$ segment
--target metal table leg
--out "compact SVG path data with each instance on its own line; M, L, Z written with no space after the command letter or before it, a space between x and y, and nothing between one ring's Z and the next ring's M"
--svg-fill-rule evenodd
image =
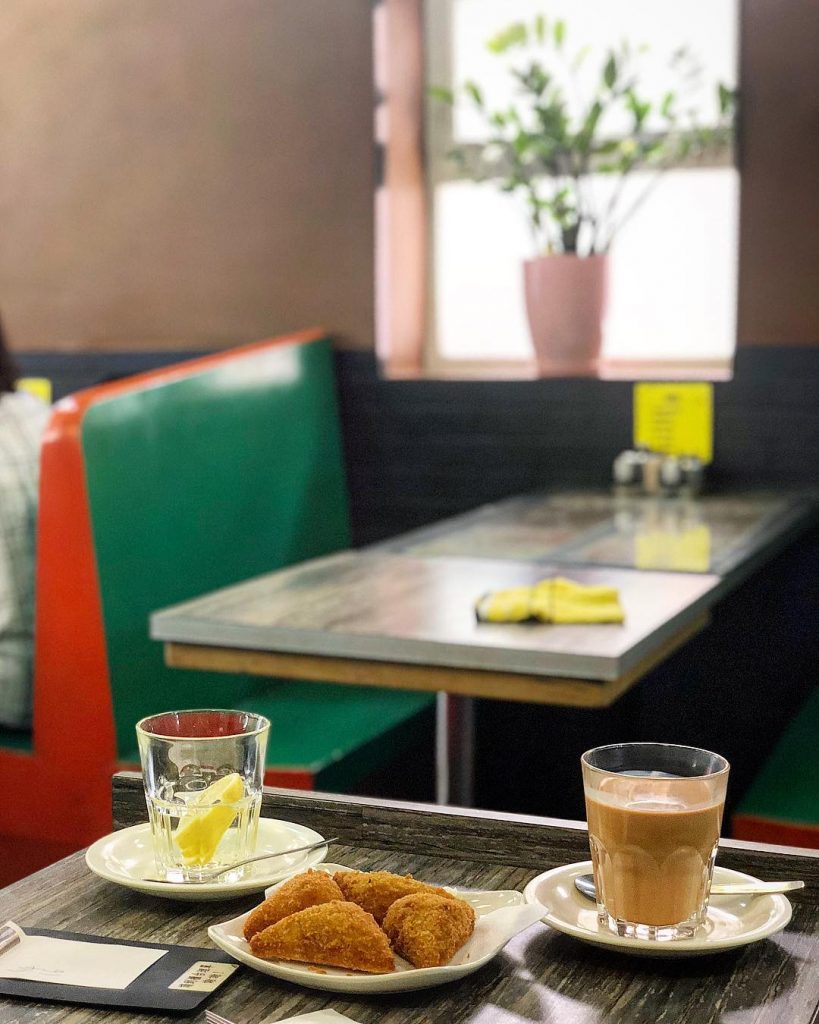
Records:
M474 700L470 697L453 696L439 691L437 695L436 714L436 803L441 804L452 804L457 806L472 807L474 800Z

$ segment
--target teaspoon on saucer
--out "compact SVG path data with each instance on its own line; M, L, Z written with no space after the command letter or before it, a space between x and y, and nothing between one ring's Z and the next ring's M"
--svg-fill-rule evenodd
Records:
M801 881L788 881L721 884L712 884L710 891L711 896L730 895L751 895L781 893L804 888L805 883ZM593 874L581 874L576 877L574 881L575 886L581 894L594 901L596 900L596 890Z
M293 848L264 854L242 860L218 869L202 872L202 877L194 881L182 883L178 880L149 876L145 876L142 880L158 883L196 885L216 881L220 876L237 868L245 865L286 855L311 851L339 840L337 836Z

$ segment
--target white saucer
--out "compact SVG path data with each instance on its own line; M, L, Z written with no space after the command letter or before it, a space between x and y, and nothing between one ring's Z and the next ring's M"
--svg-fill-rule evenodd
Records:
M91 871L105 879L128 888L166 898L195 901L220 900L260 891L271 884L321 863L327 855L327 847L322 847L313 851L284 856L250 865L242 879L230 883L219 881L208 883L164 883L146 880L145 876L157 874L149 824L145 823L127 828L102 838L89 847L86 853L86 862ZM311 829L295 823L260 817L256 854L289 849L321 840L322 836Z
M577 891L573 881L579 875L592 872L591 860L560 867L543 873L530 881L524 891L527 902L544 904L550 912L541 919L552 928L594 945L610 948L614 947L636 955L668 957L705 955L738 947L761 940L783 929L791 919L792 907L787 898L780 894L733 896L715 896L711 899L705 924L693 938L661 942L634 938L618 937L599 923L595 904ZM759 881L752 876L716 865L713 881L720 884Z
M473 905L477 918L475 930L472 936L447 965L430 968L415 968L397 956L394 973L380 975L360 973L338 968L310 965L289 961L260 959L252 954L243 936L243 925L248 913L208 928L208 935L216 945L242 963L262 973L309 988L342 993L372 994L402 992L435 987L461 978L478 970L498 953L514 934L539 920L543 907L530 916L523 894L517 891L465 890L444 886ZM320 869L331 873L338 870L351 870L341 865L323 864Z

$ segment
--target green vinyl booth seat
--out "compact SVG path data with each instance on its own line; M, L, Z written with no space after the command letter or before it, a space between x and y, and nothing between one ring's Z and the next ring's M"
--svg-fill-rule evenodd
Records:
M119 759L137 762L134 725L143 715L179 707L233 706L265 714L272 722L268 756L268 782L348 791L397 750L413 731L403 727L434 699L428 695L305 683L264 683L252 678L167 668L161 646L146 637L149 612L199 594L350 545L347 500L330 342L318 337L306 342L263 346L248 354L227 354L218 364L95 402L84 415L82 437L88 497L99 574Z
M134 724L148 714L185 707L237 707L265 714L272 722L266 778L273 785L353 792L367 774L385 767L427 728L434 695L359 687L262 679L168 668L160 644L148 639L149 613L236 582L348 546L349 534L345 479L330 341L315 331L238 348L81 392L56 405L44 440L39 515L33 736L0 737L0 771L20 800L13 798L0 822L0 844L32 840L34 848L60 855L110 831L110 776L117 768L138 763ZM32 816L31 787L45 794L40 815Z
M749 789L732 819L732 834L739 839L819 849L819 757L816 752L819 741L819 689L818 687L793 719Z

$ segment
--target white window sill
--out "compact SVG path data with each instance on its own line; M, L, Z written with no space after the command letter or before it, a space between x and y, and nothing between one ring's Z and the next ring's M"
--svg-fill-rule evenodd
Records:
M659 380L683 380L720 382L732 380L734 360L730 359L689 360L605 360L600 363L596 372L582 375L574 373L568 374L557 367L553 373L542 372L533 361L486 361L482 362L462 361L436 361L435 365L419 369L383 368L384 376L390 380L489 380L590 379L613 381Z

